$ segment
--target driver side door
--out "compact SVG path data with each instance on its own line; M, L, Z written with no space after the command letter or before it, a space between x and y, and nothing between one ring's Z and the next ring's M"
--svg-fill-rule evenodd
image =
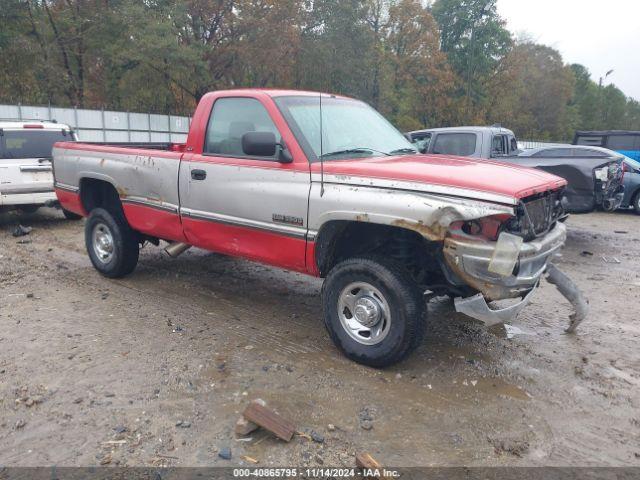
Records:
M242 135L251 132L272 132L282 144L282 129L287 128L281 117L274 121L275 107L252 97L219 97L214 102L206 130L202 152L187 154L183 158L180 174L181 214L185 235L189 243L199 247L225 254L242 257L294 270L305 271L305 260L308 198L310 185L309 165L306 159L296 158L290 163L283 162L279 151L272 157L247 156L242 149ZM266 106L272 106L271 113Z

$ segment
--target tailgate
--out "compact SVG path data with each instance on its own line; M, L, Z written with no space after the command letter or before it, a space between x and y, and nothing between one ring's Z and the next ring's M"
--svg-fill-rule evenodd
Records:
M53 181L51 161L47 159L33 159L4 159L0 160L0 192L4 195L24 194L33 193L41 193L53 190Z

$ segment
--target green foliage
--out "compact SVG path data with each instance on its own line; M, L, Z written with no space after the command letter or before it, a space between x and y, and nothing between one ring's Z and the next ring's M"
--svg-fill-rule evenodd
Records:
M9 103L46 104L168 113L190 113L207 90L242 87L274 87L322 90L358 97L372 104L404 130L451 125L502 123L526 138L569 140L576 129L640 129L640 102L627 98L617 87L594 82L583 65L566 66L558 52L546 46L514 40L497 13L496 0L437 0L427 7L417 0L0 0L0 101Z

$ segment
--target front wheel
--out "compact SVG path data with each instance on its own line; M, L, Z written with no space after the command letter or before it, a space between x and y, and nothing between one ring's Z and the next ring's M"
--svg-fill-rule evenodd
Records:
M118 278L123 277L133 272L137 264L139 255L139 241L136 233L121 215L111 213L101 208L97 208L92 211L85 225L85 241L87 250L93 266L103 275L110 278Z
M386 367L399 362L408 356L422 341L425 329L423 296L417 284L403 267L395 262L380 257L363 257L345 260L333 268L325 280L322 290L322 297L325 324L334 343L349 358L359 363L378 368Z

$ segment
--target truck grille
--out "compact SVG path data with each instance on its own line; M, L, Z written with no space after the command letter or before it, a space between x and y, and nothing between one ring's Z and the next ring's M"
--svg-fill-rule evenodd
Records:
M564 212L561 201L563 192L561 191L547 192L523 199L517 210L517 216L512 220L508 226L508 232L521 236L528 241L544 235L554 228L557 221L563 216Z

